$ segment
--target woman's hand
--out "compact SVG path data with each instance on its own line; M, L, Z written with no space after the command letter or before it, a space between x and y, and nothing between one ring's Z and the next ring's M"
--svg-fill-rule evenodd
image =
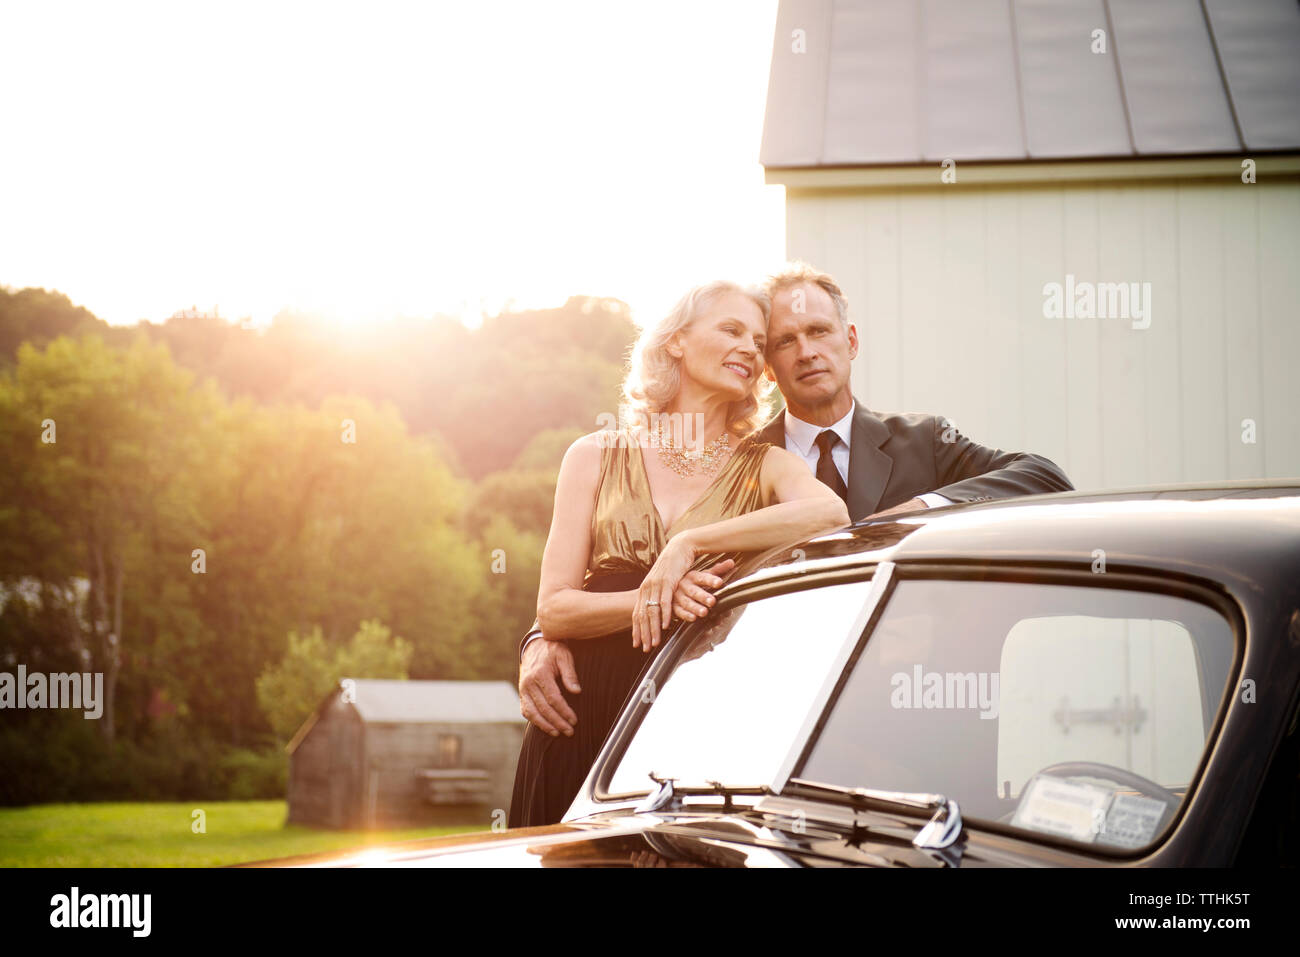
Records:
M690 571L678 584L674 592L672 610L674 615L683 620L690 622L706 615L717 601L711 592L721 587L727 575L734 569L736 562L732 559L726 559L705 570Z
M671 618L674 592L678 584L690 569L698 554L688 531L683 531L669 540L640 586L632 618L633 646L648 653L660 643L661 633L666 630Z

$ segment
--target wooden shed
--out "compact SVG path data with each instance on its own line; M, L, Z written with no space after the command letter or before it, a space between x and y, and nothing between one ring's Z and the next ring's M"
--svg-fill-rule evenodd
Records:
M492 826L494 811L508 812L517 759L525 726L514 687L504 681L437 681L344 679L318 706L289 742L288 823L325 827L348 828L414 826L446 819L451 812L461 819L481 816L484 829Z
M1292 0L783 0L779 5L761 156L768 182L786 188L786 252L837 277L861 342L852 373L854 392L869 408L941 414L980 443L1048 455L1082 488L1300 475L1300 380L1294 369L1300 334L1300 7Z

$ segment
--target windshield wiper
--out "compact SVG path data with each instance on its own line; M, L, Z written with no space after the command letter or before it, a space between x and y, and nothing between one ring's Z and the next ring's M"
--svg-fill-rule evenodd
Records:
M963 828L959 806L956 801L939 794L888 791L864 788L849 788L796 778L791 778L781 793L785 796L800 792L814 794L820 799L857 808L895 810L900 807L935 812L925 826L913 838L912 843L916 848L938 850L950 847L960 838Z
M637 813L645 813L678 808L682 806L681 797L696 795L718 795L724 798L723 811L728 812L735 810L731 797L738 795L752 795L765 796L774 794L771 788L765 785L729 786L717 781L707 781L706 786L694 785L681 786L676 784L677 779L668 777L660 778L650 771L648 775L659 787L634 808Z

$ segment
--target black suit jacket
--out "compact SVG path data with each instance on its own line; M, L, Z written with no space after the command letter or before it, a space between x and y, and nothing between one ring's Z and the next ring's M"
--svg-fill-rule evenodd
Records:
M979 445L960 433L942 417L915 413L873 413L856 400L851 431L847 502L851 520L856 521L929 492L937 492L957 504L1046 492L1067 491L1073 488L1065 474L1049 459L1029 453L1008 452ZM785 410L758 431L757 439L785 448Z
M873 413L856 399L851 432L847 503L852 522L930 492L937 492L957 504L1039 493L1071 490L1073 486L1060 468L1043 456L992 449L978 444L956 430L943 417L912 413ZM785 449L785 414L784 409L757 433L756 439ZM520 641L519 654L528 638L540 632L536 623Z

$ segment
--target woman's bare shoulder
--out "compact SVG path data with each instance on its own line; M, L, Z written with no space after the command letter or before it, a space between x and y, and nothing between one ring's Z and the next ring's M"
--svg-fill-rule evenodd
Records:
M596 474L601 467L603 457L607 450L635 448L645 443L645 438L634 426L614 429L602 429L583 435L572 442L565 454L561 470L571 469L592 475Z
M561 475L592 477L596 475L600 467L603 448L609 447L610 432L601 430L584 435L574 440L564 454L560 468Z
M766 442L757 443L761 448L761 465L764 470L787 470L797 467L806 470L807 466L796 454L780 446Z
M613 448L628 448L646 444L646 439L642 430L634 426L602 429L587 434L574 441L572 448L580 446L587 451L579 454L591 454L591 449L597 452Z

